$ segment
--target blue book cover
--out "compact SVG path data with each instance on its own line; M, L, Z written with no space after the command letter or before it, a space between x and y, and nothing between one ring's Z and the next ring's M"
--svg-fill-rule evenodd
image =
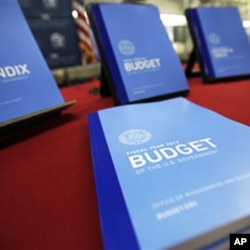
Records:
M195 44L199 53L205 76L209 80L214 80L212 79L246 76L250 75L250 43L245 29L244 29L241 17L238 8L230 6L231 7L201 7L194 9L189 9L187 13L189 24L193 34Z
M219 114L195 104L181 97L150 103L124 105L100 111L88 115L91 148L102 231L106 249L168 249L182 245L182 249L193 249L197 247L213 245L212 242L220 241L231 233L239 230L250 225L250 133L249 127L229 119Z
M181 65L179 57L175 51L166 31L160 19L158 8L154 5L130 4L110 4L93 4L90 9L91 14L100 48L101 55L103 56L102 61L108 69L109 77L111 78L114 91L117 96L118 104L130 103L157 97L170 95L188 93L189 87Z
M1 35L0 44L0 122L1 123L47 109L56 106L64 105L64 100L52 75L38 47L17 1L18 0L0 0L0 31Z
M60 68L73 66L82 64L81 54L78 43L78 39L76 31L75 23L71 17L66 18L54 19L50 20L32 19L27 20L30 28L39 47L50 69L56 69Z

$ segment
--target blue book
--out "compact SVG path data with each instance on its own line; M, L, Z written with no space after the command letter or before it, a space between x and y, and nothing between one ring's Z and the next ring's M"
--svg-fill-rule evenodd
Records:
M28 19L27 21L37 43L50 69L56 69L60 68L73 66L82 64L81 53L78 45L78 41L75 24L71 17L60 18L50 20L32 19Z
M92 22L96 38L101 56L102 64L115 99L117 104L123 104L170 97L178 95L184 95L190 90L179 58L174 48L160 19L158 8L154 5L134 4L105 4L92 4L89 8L90 18Z
M204 80L207 82L211 82L229 78L246 77L250 77L250 43L245 29L244 29L240 14L237 7L231 7L201 7L187 10L186 13L197 56L199 60Z
M241 231L250 226L250 130L248 126L241 124L191 102L182 97L177 97L169 100L147 103L125 105L102 110L88 115L90 140L97 195L105 249L169 249L173 248L186 249L208 248L224 241L231 233Z
M23 121L29 117L33 117L41 114L58 111L73 104L74 101L65 103L56 83L43 57L24 17L17 0L2 0L0 3L0 32L1 34L0 45L0 123L1 127L13 122Z

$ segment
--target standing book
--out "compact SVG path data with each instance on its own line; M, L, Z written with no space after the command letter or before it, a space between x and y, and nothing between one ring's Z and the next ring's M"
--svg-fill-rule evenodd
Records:
M205 82L211 82L220 81L226 79L232 79L250 77L250 43L245 29L244 29L241 17L238 8L232 6L223 7L201 7L186 10L186 15L194 45L195 54L199 62L203 78Z
M65 102L51 73L31 32L20 7L17 0L2 0L0 3L0 31L1 35L0 44L0 52L1 56L0 61L0 128L6 127L54 112L59 112L63 109L75 103L75 101Z
M174 49L172 44L168 37L167 32L160 19L158 8L154 5L134 4L121 4L107 3L105 4L91 4L88 8L90 18L101 56L103 71L102 83L107 82L115 100L118 105L166 98L185 94L190 90L182 67L178 56Z
M230 233L239 232L250 226L250 200L249 196L250 188L250 131L249 127L229 119L219 114L195 104L181 97L150 103L124 105L103 110L93 113L88 116L91 149L102 231L105 249L195 249L201 247L205 248L227 239Z
M52 1L48 1L40 0L36 1L24 0L18 0L25 17L37 43L50 69L56 69L74 66L82 64L81 58L81 54L78 43L78 40L75 22L72 15L72 1L68 0Z

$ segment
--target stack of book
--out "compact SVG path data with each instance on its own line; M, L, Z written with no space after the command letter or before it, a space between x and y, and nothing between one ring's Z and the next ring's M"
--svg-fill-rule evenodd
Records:
M1 130L36 118L56 112L56 113L76 102L74 101L65 102L61 93L39 48L19 5L17 0L2 0L0 3L0 15L1 19L0 26L0 32L2 35L0 41L0 125Z
M194 46L195 55L193 54L199 62L203 79L206 82L213 82L232 79L250 77L250 45L246 30L244 29L242 20L238 8L233 6L221 7L213 7L202 7L186 10L186 14Z
M250 228L250 131L249 127L229 119L219 114L195 104L181 97L152 103L131 104L99 111L89 115L89 125L90 141L99 207L105 249L187 249L208 248L228 243L229 233L240 233Z
M188 94L189 87L179 58L175 51L169 38L165 27L160 19L159 11L157 7L153 5L133 4L117 4L107 3L105 4L91 4L88 8L88 12L101 56L103 70L102 83L109 88L117 105L123 104L156 100L176 96Z

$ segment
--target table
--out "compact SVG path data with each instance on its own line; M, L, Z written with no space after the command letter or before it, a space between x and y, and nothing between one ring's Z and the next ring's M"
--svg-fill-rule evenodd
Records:
M87 115L100 109L112 107L114 103L112 97L102 98L98 93L100 81L94 80L86 83L82 83L61 88L62 93L66 101L76 99L77 103L62 113L62 115L41 121L36 124L21 130L16 136L0 142L0 249L25 249L66 250L103 249L94 179L89 142ZM231 82L224 82L213 84L204 84L200 77L189 79L190 92L185 98L244 124L250 126L250 80L248 79Z

